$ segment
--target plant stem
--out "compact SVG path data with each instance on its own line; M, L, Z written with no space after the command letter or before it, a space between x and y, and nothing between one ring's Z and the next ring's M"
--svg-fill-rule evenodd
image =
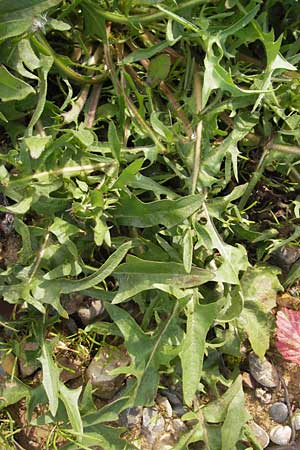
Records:
M244 209L251 194L262 175L268 158L267 157L269 154L270 147L265 147L257 167L246 189L246 190L242 196L238 205L239 209Z
M8 186L15 186L20 184L29 182L33 180L39 180L45 177L63 175L73 175L77 174L81 172L86 172L86 173L110 167L116 164L112 162L101 162L103 163L89 164L86 165L68 166L57 169L46 171L36 173L25 177L10 181Z
M65 74L70 78L80 83L91 84L98 84L108 77L106 73L95 76L85 76L80 74L75 71L70 67L64 63L62 59L58 56L44 37L41 33L36 33L36 35L32 35L31 38L32 43L38 48L40 52L48 56L52 56L54 60L55 65Z
M96 112L100 95L102 86L103 85L99 84L93 86L91 94L89 112L88 110L88 115L86 123L86 128L92 128L95 117Z
M196 190L199 173L200 167L201 153L202 131L202 127L203 123L201 119L197 124L196 133L196 138L194 154L194 161L192 177L192 184L191 193L194 194ZM196 114L200 113L202 109L202 84L199 72L199 69L196 64L194 74L194 92L196 103Z
M129 24L143 25L158 21L162 19L166 16L166 12L162 11L150 14L139 16L141 15L131 16L127 17L123 15L110 12L104 10L99 8L95 8L98 14L108 21L117 23L122 24L131 25ZM177 12L186 8L191 8L197 5L202 4L209 3L209 0L189 0L182 3L169 11L172 13ZM90 2L83 1L83 5L84 3L90 4Z
M109 44L105 42L104 47L104 52L106 64L111 74L112 80L116 90L118 94L124 98L127 107L132 117L134 117L141 127L149 136L153 141L161 153L167 153L167 149L165 147L160 141L153 130L148 125L138 111L133 103L130 99L124 92L115 72L110 53Z

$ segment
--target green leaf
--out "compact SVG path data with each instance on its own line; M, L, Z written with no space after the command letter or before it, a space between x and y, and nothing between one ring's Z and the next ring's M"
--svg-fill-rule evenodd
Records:
M133 244L129 241L120 246L105 262L99 269L89 276L81 279L73 280L65 278L52 280L51 281L45 280L40 283L33 292L34 298L40 302L52 304L55 302L57 308L60 294L68 294L85 290L93 287L104 281L117 267ZM61 306L58 311L64 316L67 315Z
M1 207L0 208L1 211L5 211L10 212L14 214L24 214L29 210L33 199L31 198L33 197L28 196L16 204L11 206Z
M168 228L170 228L184 221L201 207L204 199L203 195L191 195L174 200L164 200L148 203L144 203L135 197L134 196L130 197L124 194L120 199L120 203L114 211L114 217L120 225L134 226L143 228L161 224Z
M131 53L124 58L122 62L124 63L122 64L131 64L131 63L145 59L151 58L152 57L158 53L162 52L165 48L172 46L178 39L176 40L171 42L167 41L159 42L161 43L152 46L148 48L136 50Z
M82 390L82 386L76 389L69 389L59 380L59 397L63 402L65 406L73 431L82 435L83 431L83 426L78 404L80 395ZM78 441L81 441L80 437Z
M28 127L28 135L31 136L32 134L33 128L42 115L45 105L47 93L47 77L50 70L54 61L52 56L48 56L42 55L40 62L41 66L38 71L39 79L39 83L38 92L39 92L37 104L34 112L31 117Z
M120 161L120 158L121 146L117 130L114 123L110 121L109 123L108 134L108 140L112 153L114 157L117 161Z
M51 226L50 226L48 230L56 236L58 240L61 244L67 243L69 241L69 237L77 234L83 231L75 225L72 224L58 217L55 217L53 222Z
M159 115L161 115L157 112L153 111L151 114L150 119L151 124L153 129L162 137L163 137L166 142L172 143L174 140L174 135L171 130L171 129L166 126L160 119L159 121Z
M78 142L84 146L84 147L88 147L92 145L94 142L94 136L92 132L88 129L85 129L83 124L81 124L79 128L79 130L71 130L71 132Z
M244 294L244 307L238 318L238 324L247 334L252 347L255 353L262 359L270 345L270 337L272 329L272 324L270 312L276 305L276 300L277 292L283 289L277 277L279 270L273 267L264 265L260 265L252 268L248 268L241 279L241 287Z
M82 435L82 445L84 445L84 449L95 447L100 447L104 450L137 450L137 447L129 443L126 439L121 439L120 435L123 434L124 430L123 428L111 427L107 425L102 425L98 425L89 427L88 431L85 431ZM67 444L61 447L62 450L78 450L78 446L73 444Z
M188 288L198 286L207 282L213 278L213 273L203 269L193 267L188 275L183 265L175 262L163 262L143 260L134 256L128 256L126 263L120 265L114 272L114 277L119 281L120 287L112 303L119 303L124 301L140 292L151 289L160 289L164 286L174 288Z
M15 404L25 397L25 398L29 399L31 392L31 388L17 379L15 378L13 379L1 377L0 382L0 411L8 406Z
M226 417L222 426L221 434L222 438L222 450L232 450L235 446L241 437L242 428L245 424L251 417L246 411L245 407L245 403L244 394L241 385L239 390L233 398L228 406L227 411Z
M52 357L53 344L46 340L47 339L40 339L41 355L38 359L42 363L43 379L43 385L47 394L49 401L49 410L54 417L58 408L59 379L59 377L61 370L55 364Z
M29 150L30 154L33 159L36 159L40 157L48 143L52 140L51 136L42 137L40 136L33 136L24 139L25 143Z
M195 291L187 307L187 317L186 336L183 342L183 346L180 355L183 374L183 391L184 399L187 405L191 405L200 382L205 348L206 336L210 328L217 316L218 309L219 307L217 303L213 303L205 305L199 303L198 297Z
M278 275L280 275L280 270L273 266L269 266L265 264L261 264L247 269L247 270L243 275L241 279L241 286L243 290L245 301L257 304L266 312L270 312L277 305L276 300L278 291L284 291L278 279Z
M35 17L46 11L50 8L59 4L61 0L11 0L2 0L0 3L0 40L15 36L22 34L31 28Z
M238 323L241 328L246 331L252 348L257 355L261 358L263 358L270 345L270 339L272 328L271 316L268 314L266 314L260 305L251 301L244 303L244 307L238 319Z
M223 259L223 261L221 265L218 269L216 273L215 280L233 284L239 285L239 273L241 270L245 270L249 267L249 263L247 257L247 253L244 247L238 244L236 247L234 247L224 242L217 231L213 222L208 213L207 206L205 206L207 222L205 228L211 240L212 244L212 248L217 248L219 251Z
M165 80L168 76L171 66L171 59L169 55L167 54L162 54L157 56L151 60L148 69L148 77L151 81L151 83Z
M0 66L0 99L5 102L15 100L21 100L28 96L29 94L33 94L35 92L33 88L28 84L12 75L4 66Z
M103 17L98 13L97 8L92 7L94 5L87 2L82 2L82 5L81 5L84 17L84 23L85 33L90 36L96 36L106 42L107 38L106 32L105 21Z
M137 380L133 387L132 395L133 395L133 405L151 405L156 395L159 379L159 374L158 370L162 361L166 366L168 361L176 356L176 352L173 356L171 351L172 346L172 342L166 346L168 342L174 335L175 329L178 337L180 329L176 325L176 312L179 306L175 302L171 315L161 324L151 338L145 334L128 312L114 305L106 304L107 311L122 333L125 340L126 347L129 353L133 358L133 366L131 372L136 376ZM165 351L162 350L165 345L166 347Z
M219 423L224 421L227 415L228 408L231 403L236 396L242 389L242 377L239 375L232 384L229 388L221 397L216 400L209 403L202 409L206 422L211 423Z

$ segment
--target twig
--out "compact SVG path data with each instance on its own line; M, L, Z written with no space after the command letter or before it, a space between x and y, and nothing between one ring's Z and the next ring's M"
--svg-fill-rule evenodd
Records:
M201 119L198 123L196 130L196 138L194 154L194 161L192 177L192 184L191 193L194 194L196 190L199 173L200 167L201 153L202 131L202 125L203 123ZM200 113L202 109L202 85L198 67L196 64L194 75L194 90L196 102L196 114Z
M291 441L290 439L290 444L293 444L295 440L296 434L295 426L293 421L292 418L292 413L291 406L289 398L288 390L284 379L281 375L280 377L280 380L284 390L285 396L285 401L288 409L288 413L290 425L292 430Z
M102 86L103 85L99 84L93 86L91 94L90 105L88 113L88 115L86 123L86 128L92 128L95 117L96 112L100 95Z

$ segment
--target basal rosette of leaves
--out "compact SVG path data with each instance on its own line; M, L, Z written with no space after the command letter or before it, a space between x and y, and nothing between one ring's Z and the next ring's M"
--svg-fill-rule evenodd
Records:
M14 234L20 245L14 262L1 262L0 295L15 308L11 320L2 319L2 348L19 356L21 340L30 335L39 346L35 357L42 365L42 380L37 386L16 377L0 386L0 405L3 410L25 397L28 423L52 425L48 449L59 435L67 449L88 448L97 445L105 449L137 448L122 437L123 429L117 426L118 415L128 407L152 405L159 389L165 382L182 383L183 399L190 411L182 418L192 425L173 448L181 450L198 441L211 450L244 449L251 442L246 425L249 418L245 405L239 366L242 344L262 358L268 350L274 327L270 312L276 305L276 293L283 289L278 279L280 270L268 264L271 253L284 245L299 243L299 108L299 50L296 18L300 10L298 2L214 1L209 0L121 2L50 0L0 1L0 119L1 131L0 180L3 199L0 212L14 216ZM106 341L125 346L132 363L117 370L129 376L119 398L96 410L89 384L72 390L63 383L53 353L57 342L64 339L62 328L68 315L61 302L77 292L104 301L109 330L95 324L73 339L77 346L84 345L94 355ZM32 414L41 403L47 411L38 419ZM236 362L224 372L224 362L231 358ZM204 393L212 400L204 406L200 401ZM283 192L287 200L283 208L279 205ZM14 438L6 437L8 447Z

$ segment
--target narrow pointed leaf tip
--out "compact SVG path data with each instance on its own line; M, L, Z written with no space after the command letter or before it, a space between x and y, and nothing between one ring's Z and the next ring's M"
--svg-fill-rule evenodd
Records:
M277 327L276 336L276 343L278 351L280 352L284 359L294 363L300 363L300 311L296 311L286 308L282 308L277 314L276 323Z

